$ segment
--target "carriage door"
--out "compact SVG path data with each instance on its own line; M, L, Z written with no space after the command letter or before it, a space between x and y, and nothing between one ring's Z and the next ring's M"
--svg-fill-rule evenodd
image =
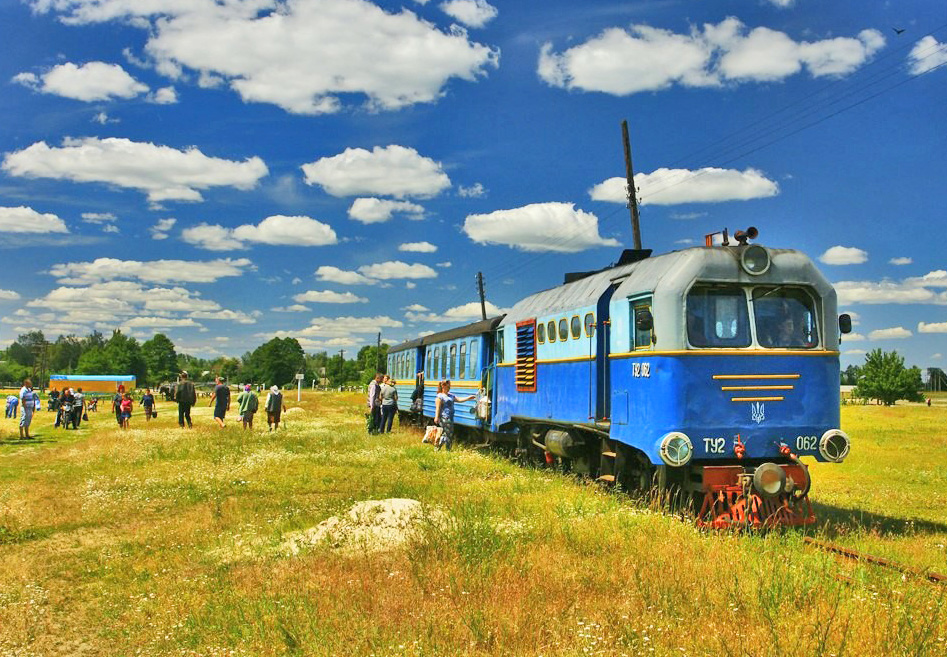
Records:
M595 368L595 389L596 407L595 420L605 420L610 418L610 366L609 362L610 328L609 310L611 297L619 285L615 282L601 296L597 304L597 330L595 334L596 345Z

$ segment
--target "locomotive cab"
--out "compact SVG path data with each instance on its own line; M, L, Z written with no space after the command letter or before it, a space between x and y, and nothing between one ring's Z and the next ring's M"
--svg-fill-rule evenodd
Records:
M661 481L669 481L705 500L711 509L729 496L743 500L739 509L731 503L712 520L724 524L748 517L750 505L773 505L766 513L783 513L782 524L802 524L814 520L808 505L808 472L797 456L810 456L821 461L841 461L848 452L848 438L839 428L838 324L835 291L807 257L796 251L765 248L756 244L733 247L700 247L643 261L615 292L611 306L611 438L631 457L650 463ZM641 322L641 307L646 304L651 322ZM787 504L806 498L799 508L786 511Z

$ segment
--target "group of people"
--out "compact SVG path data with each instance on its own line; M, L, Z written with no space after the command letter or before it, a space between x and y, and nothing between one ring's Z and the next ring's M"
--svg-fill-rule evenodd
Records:
M369 426L369 433L375 434L391 432L393 419L397 412L398 395L395 381L387 375L379 372L370 383L368 388ZM453 443L454 427L455 403L469 401L477 398L475 394L463 397L458 397L450 391L451 385L450 380L439 381L435 401L434 424L442 430L436 444L438 449L444 447L449 451ZM423 404L423 380L420 374L412 396L412 411L420 414Z
M394 418L397 413L397 407L398 395L396 387L396 381L386 374L378 372L370 383L368 390L369 424L368 428L370 434L379 434L391 432Z
M71 425L74 429L78 429L86 413L84 395L81 387L74 389L67 387L60 393L56 390L50 391L49 396L54 402L53 406L56 413L55 427L62 426L67 429Z
M197 402L196 388L186 372L181 372L175 391L175 400L178 405L178 423L181 428L192 428L191 409ZM231 406L231 390L223 377L216 377L214 390L211 395L209 405L214 406L213 418L219 428L224 428L226 415ZM252 385L247 383L237 397L238 413L244 429L252 429L254 416L259 409L259 399ZM269 389L264 404L269 430L279 429L282 414L286 409L282 393L278 386L274 385Z

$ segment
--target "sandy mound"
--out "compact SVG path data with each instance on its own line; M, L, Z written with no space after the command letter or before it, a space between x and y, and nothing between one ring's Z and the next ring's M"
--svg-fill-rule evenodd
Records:
M384 500L370 500L357 503L343 516L330 517L315 527L288 535L280 548L284 554L295 555L305 548L325 541L334 548L348 552L377 552L399 547L407 541L425 514L421 502L411 499L392 498Z

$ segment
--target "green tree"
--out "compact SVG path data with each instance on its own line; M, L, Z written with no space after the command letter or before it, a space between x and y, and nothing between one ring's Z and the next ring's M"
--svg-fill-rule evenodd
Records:
M7 358L23 366L32 367L35 359L35 349L45 342L45 338L42 331L32 331L18 336L17 340L13 342L7 350Z
M293 381L297 372L303 372L305 365L305 353L295 338L274 338L253 351L245 362L244 377L251 379L256 382L264 382L268 385L274 385L283 386Z
M364 346L358 353L357 358L358 369L360 373L359 379L363 382L367 382L374 377L376 371L387 372L387 354L389 345L383 343L380 348L375 345Z
M903 357L899 356L896 351L884 352L880 349L875 349L866 355L865 363L859 374L856 389L852 392L856 396L868 399L877 399L887 406L893 405L896 400L923 401L921 391L923 387L920 369L916 367L905 368Z
M858 366L850 365L841 373L841 385L856 385L860 369Z
M161 333L157 333L151 339L144 342L141 346L141 352L147 367L147 381L152 385L157 385L163 382L175 381L179 370L177 362L177 356L173 342L168 337Z
M104 347L96 346L83 352L79 359L76 372L82 374L102 375L116 373L113 368L108 355Z
M50 348L50 368L53 373L71 373L77 366L83 351L83 341L73 335L65 336L60 335L56 341Z

